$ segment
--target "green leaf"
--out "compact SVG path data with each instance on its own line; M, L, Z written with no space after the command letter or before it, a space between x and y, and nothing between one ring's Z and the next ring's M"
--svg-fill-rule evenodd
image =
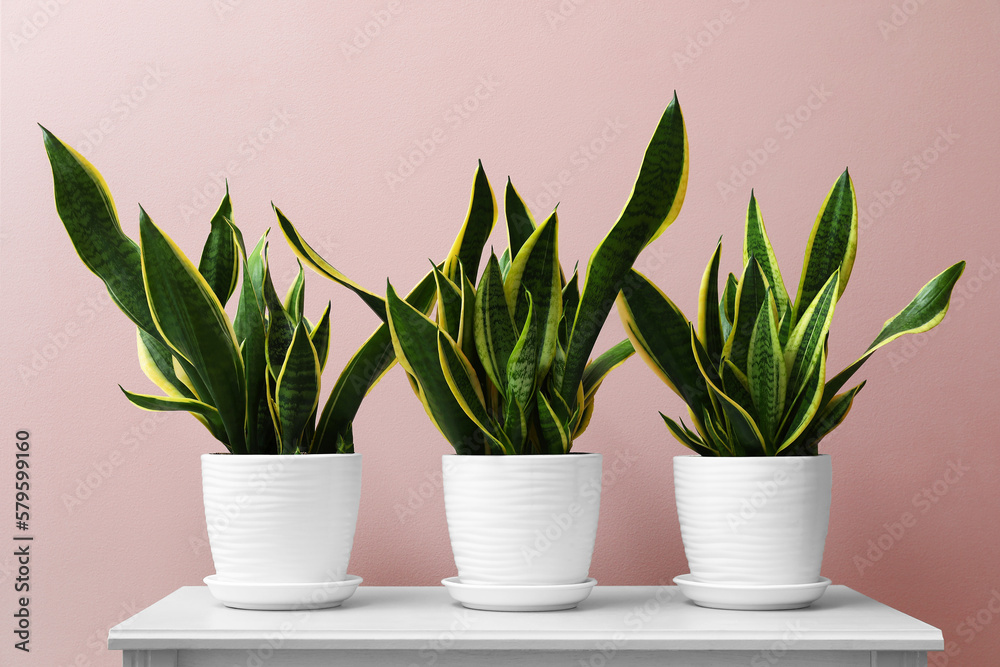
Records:
M502 278L505 279L509 271L511 264L511 260L510 249L508 248L503 251L503 252L499 260L499 265Z
M287 313L293 325L297 325L299 321L303 318L304 312L305 290L303 268L301 262L298 262L298 272L295 279L287 291L283 304L285 312Z
M140 328L158 340L161 335L152 320L144 288L139 247L122 231L111 194L102 176L86 159L42 127L44 141L53 174L56 208L77 253L88 269L104 282L115 304Z
M764 440L766 453L776 450L776 436L783 416L786 388L786 371L784 359L778 338L778 327L775 318L776 306L773 293L769 291L768 301L763 304L758 315L751 338L749 348L747 381L756 411L757 423Z
M773 293L779 314L785 311L789 304L789 297L781 275L779 266L772 246L766 232L761 212L752 190L746 218L743 254L743 261L746 265L752 257L756 259L767 282Z
M504 410L504 421L503 432L510 442L514 454L522 454L524 445L528 439L528 424L525 411L521 405L515 400L511 400L506 403Z
M295 324L286 312L273 286L269 265L266 265L264 277L263 292L268 314L268 326L266 334L266 354L267 366L272 378L276 380L279 372L283 364L294 334ZM266 246L265 248L265 262L266 260Z
M858 214L854 187L846 168L826 197L815 222L809 238L793 312L793 324L797 324L803 313L834 272L839 270L838 300L846 287L855 260L858 229Z
M505 191L505 214L509 243L509 257L516 257L521 248L534 231L536 227L535 220L529 209L512 184L509 176Z
M636 351L630 340L626 339L616 344L600 355L589 364L585 370L582 382L584 391L585 400L590 398L609 373L622 364Z
M720 369L720 377L724 393L738 403L756 422L757 411L750 390L750 381L730 360L724 359Z
M462 293L458 286L434 266L433 270L436 285L437 325L446 332L451 338L458 338L462 312Z
M809 425L789 448L793 455L818 455L818 442L835 428L841 424L852 407L854 398L866 383L863 382L844 393L836 395L827 405L818 412Z
M780 430L782 434L782 443L776 453L780 453L792 444L808 426L821 407L824 386L827 355L825 340L820 349L820 353L810 368L805 381L786 411L785 417Z
M419 398L432 421L459 454L469 454L482 453L486 436L469 417L457 400L448 385L441 367L437 341L438 326L421 312L398 297L390 283L387 289L387 310L393 345L398 360L408 374L414 379Z
M829 402L833 397L876 350L905 334L926 332L938 325L948 311L952 290L965 269L965 261L960 261L936 276L923 287L909 304L893 317L886 321L878 335L861 357L847 368L839 373L827 384L823 402Z
M201 421L215 438L226 445L226 432L218 411L213 407L195 399L176 397L165 397L133 393L126 390L118 385L130 402L143 410L163 412L168 411L184 411L189 412Z
M705 444L698 435L692 432L665 415L661 412L660 414L672 435L680 442L700 455L705 456L713 456L717 453Z
M455 341L440 329L437 335L439 360L443 375L452 393L464 411L487 437L488 446L504 453L514 453L505 449L502 443L491 435L494 431L486 408L484 395L472 365L462 352Z
M743 275L738 284L733 327L723 349L723 356L730 359L740 371L746 373L750 339L760 310L767 300L767 284L758 262L753 258L745 265Z
M566 368L559 392L566 402L572 401L601 329L618 293L641 250L658 237L675 219L680 210L686 190L688 174L688 154L686 133L680 107L675 96L664 112L649 144L631 194L616 224L591 255L586 272L583 291L568 344Z
M528 308L525 322L509 358L506 371L507 381L507 390L506 395L509 400L515 400L522 405L527 405L536 387L539 339L538 332L538 318L534 315L533 300L530 293L527 293Z
M396 362L395 353L388 325L383 323L353 355L338 378L319 418L312 448L313 453L333 453L338 451L338 437L350 428L365 396ZM406 298L407 302L418 311L427 314L434 303L435 287L433 272L429 272Z
M210 395L201 397L203 401L218 409L233 453L243 453L246 449L244 430L247 397L243 362L234 330L218 299L198 270L166 235L141 210L140 225L142 272L153 319L163 339L196 370Z
M815 361L820 355L822 346L826 340L833 317L839 273L835 270L823 288L816 296L792 331L787 342L784 354L789 392L792 396L796 395L805 382L809 370L813 368Z
M462 265L467 275L477 276L483 248L495 224L498 214L496 200L491 186L488 181L481 161L479 161L474 179L469 208L465 221L444 264L444 274L453 281L458 281L459 272Z
M171 350L157 339L137 327L137 349L141 368L147 377L170 397L178 398L197 399L195 395L177 376L173 367L174 356Z
M753 419L737 402L722 391L716 383L721 381L708 364L707 353L701 345L692 325L689 330L689 342L698 368L733 432L734 442L726 443L726 438L719 433L720 439L731 448L739 447L744 453L738 455L750 455L763 454L766 450L763 436ZM705 423L706 428L711 428L710 423ZM702 414L709 413L706 407Z
M283 454L307 453L309 442L304 442L303 434L314 415L317 406L320 387L320 367L317 353L311 342L304 322L300 321L294 330L293 337L276 382L275 400L277 405L280 422L281 448Z
M738 291L738 283L734 275L731 272L728 277L726 285L721 296L719 305L720 321L722 332L722 336L724 341L728 340L735 317L735 313L736 295Z
M317 353L321 372L325 369L328 356L330 339L331 327L330 315L331 303L329 302L316 326L309 332L309 336Z
M720 363L725 341L722 332L722 326L719 310L718 273L721 254L721 238L703 275L699 298L698 321L698 328L699 336L708 353L712 364L716 366Z
M218 209L211 220L211 229L203 249L198 269L224 307L236 288L239 266L238 248L231 228L232 208L227 184L226 193Z
M572 440L567 430L550 403L542 392L538 392L536 396L541 439L546 450L540 453L547 454L565 454L569 452L572 444Z
M495 386L505 391L507 387L507 363L517 341L517 336L503 289L503 281L499 264L495 255L491 254L476 292L475 305L474 330L477 353L486 373Z
M710 404L709 390L691 352L690 323L677 306L661 291L643 275L633 270L624 289L618 299L619 313L626 332L640 358L676 393L699 415L702 407Z
M553 213L529 237L515 257L504 282L504 290L508 303L512 307L515 327L522 328L532 312L536 321L538 341L536 380L541 381L550 369L555 353L559 324L562 317L562 288L558 255L557 214ZM527 298L527 294L531 294L530 305Z
M386 309L385 302L382 297L364 288L349 278L326 261L307 243L280 209L273 207L283 233L291 248L300 259L318 273L349 289L361 298L364 303L384 322L386 318Z
M560 323L559 340L564 350L568 343L571 330L580 298L578 279L578 274L575 270L573 275L562 290L562 319Z
M233 227L243 271L243 281L233 329L240 344L246 379L247 411L245 426L248 454L268 453L274 440L274 426L271 422L265 387L268 378L266 348L265 309L263 292L267 263L264 249L266 233L260 240L249 257L245 255L245 249L237 229Z

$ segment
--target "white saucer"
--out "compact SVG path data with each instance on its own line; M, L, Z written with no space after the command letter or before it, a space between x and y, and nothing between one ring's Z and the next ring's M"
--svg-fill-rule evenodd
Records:
M572 609L589 596L597 581L591 577L580 583L559 585L496 585L463 583L456 577L450 577L441 581L453 598L467 608L491 611L551 611Z
M220 580L217 575L211 575L203 579L213 596L227 607L256 610L287 610L320 609L340 606L342 602L352 596L363 579L359 576L349 575L342 581L315 583L255 583L235 582Z
M673 579L684 595L698 606L721 609L738 610L783 610L807 607L820 598L831 583L830 579L823 577L814 583L787 585L771 585L724 583L712 583L699 581L689 574L683 574Z

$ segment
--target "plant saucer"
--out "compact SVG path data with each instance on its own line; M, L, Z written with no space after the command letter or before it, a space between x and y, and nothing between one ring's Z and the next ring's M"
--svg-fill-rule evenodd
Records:
M240 609L261 610L289 610L322 609L340 606L344 601L352 596L362 581L362 577L351 575L341 581L314 583L254 583L219 580L218 575L211 575L203 579L214 597L228 607Z
M820 598L831 583L830 579L823 577L813 583L786 585L771 585L703 582L696 579L691 574L683 574L673 579L685 596L698 606L721 609L738 610L783 610L807 607Z
M450 595L464 606L471 609L491 611L552 611L572 609L589 596L597 582L593 577L579 583L555 585L514 585L480 584L461 582L457 576L442 580Z

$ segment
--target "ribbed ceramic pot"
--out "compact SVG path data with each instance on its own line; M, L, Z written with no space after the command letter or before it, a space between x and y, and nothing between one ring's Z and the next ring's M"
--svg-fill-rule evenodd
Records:
M674 458L675 496L683 543L692 576L703 582L775 585L815 583L819 580L831 505L832 471L830 456L726 457L680 456Z
M581 583L587 579L595 541L599 513L603 455L580 453L560 455L483 456L449 455L443 456L443 489L448 527L459 578L462 583L490 584L549 585Z
M207 454L202 456L202 468L204 503L210 545L217 576L228 582L263 583L317 583L345 580L352 547L360 501L362 454L272 455L243 455Z

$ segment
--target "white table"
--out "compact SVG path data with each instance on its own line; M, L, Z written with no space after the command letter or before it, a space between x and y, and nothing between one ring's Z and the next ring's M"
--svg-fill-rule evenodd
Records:
M694 606L674 587L599 587L575 610L533 613L473 611L454 603L443 587L362 587L341 608L313 611L252 611L229 609L213 599L205 587L183 587L109 631L109 649L124 651L124 667L309 667L356 666L447 667L455 665L527 665L590 667L651 665L697 667L709 665L767 667L771 665L913 667L926 665L926 651L944 649L941 631L843 586L831 586L821 600L804 610L757 612L713 610Z

